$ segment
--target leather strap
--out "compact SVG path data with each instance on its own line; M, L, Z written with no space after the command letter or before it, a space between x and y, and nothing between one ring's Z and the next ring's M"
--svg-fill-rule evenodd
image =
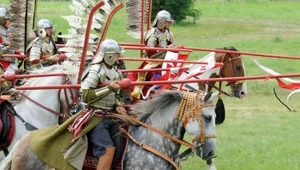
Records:
M173 165L176 169L176 170L180 170L179 166L170 158L168 156L154 148L153 148L150 146L146 144L143 144L138 141L125 130L124 128L120 127L120 131L127 135L132 141L142 148L151 152L160 157L164 159Z

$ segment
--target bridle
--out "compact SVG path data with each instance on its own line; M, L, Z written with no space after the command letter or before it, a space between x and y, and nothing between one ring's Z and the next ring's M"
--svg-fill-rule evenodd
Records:
M72 116L70 113L71 113L70 110L70 108L75 107L77 107L77 99L75 97L75 92L71 90L73 89L69 88L66 88L68 89L63 89L63 91L65 99L66 99L67 111L65 114L65 117L69 117L68 118ZM64 76L63 84L72 84L69 78L67 77L69 76ZM69 91L72 102L69 102L69 99L67 94L68 94L67 90ZM58 93L59 97L62 89L59 89Z
M204 123L202 111L202 108L209 107L213 107L214 103L202 104L202 98L205 93L201 91L197 93L193 92L183 92L183 97L175 115L175 119L181 120L183 123L183 127L185 128L188 121L193 120L198 120L200 125L201 130L199 135L193 139L192 139L192 143L182 140L176 138L170 135L143 122L134 117L130 116L126 114L109 114L108 117L113 117L123 119L125 118L129 120L145 127L165 137L170 139L179 144L194 149L197 147L199 147L205 143L206 138L216 138L216 134L205 134L204 127ZM153 148L146 144L140 142L127 132L124 128L120 127L120 131L127 135L132 141L142 148L147 150L166 160L174 166L178 170L180 169L173 159L170 158L166 155L156 149ZM194 146L193 143L200 139L201 145L199 146Z
M74 105L75 101L74 93L69 87L69 92L71 95L72 101L71 105L70 103L67 94L67 89L63 89L64 95L64 96L66 99L67 107L68 109L67 113L60 113L53 110L44 105L41 104L37 101L31 98L22 92L18 91L19 94L25 98L38 106L51 113L63 118L69 117L71 116L69 111L70 107ZM66 76L64 76L64 78L62 82L62 84L70 84L70 81L68 77ZM59 99L60 97L61 89L59 89L58 94Z
M242 63L242 58L239 56L234 58L228 57L230 58L226 61L224 61L227 55L229 55L229 53L225 53L223 56L221 62L224 64L220 67L219 74L218 73L217 77L224 77L222 76L224 71L224 69L228 63L229 64L230 64L232 72L235 78L236 76L237 78L237 75L235 71L233 62L232 61L236 60L240 60ZM214 86L216 85L211 85L208 83L206 83L210 86L211 86L219 91L219 92L228 96L232 96L230 94L222 90L222 82L219 82L219 87ZM243 80L238 80L240 81L236 81L228 83L227 84L226 86L229 86L233 84L236 85L240 84L244 82Z
M185 128L188 121L193 120L193 121L198 120L199 122L201 131L199 135L193 139L192 138L192 143L200 139L202 145L203 143L204 145L206 137L207 138L216 138L216 134L205 134L204 129L204 123L202 111L202 108L208 107L212 107L215 105L212 103L206 104L202 104L202 96L204 95L202 91L198 92L199 93L184 92L184 97L181 101L180 105L175 116L175 118L176 118L183 121L183 127Z

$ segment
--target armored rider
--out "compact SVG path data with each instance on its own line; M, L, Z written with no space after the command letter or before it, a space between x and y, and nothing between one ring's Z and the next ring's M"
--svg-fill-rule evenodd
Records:
M88 108L95 109L99 109L105 112L110 112L114 110L120 113L126 112L122 106L124 102L120 96L120 87L117 82L121 80L123 75L118 71L116 66L122 50L118 43L114 40L110 39L106 39L101 43L99 52L96 55L92 62L89 70L87 74L83 78L81 87L82 89L82 100L86 103ZM110 170L112 163L115 151L115 147L110 135L109 129L113 128L113 127L118 125L114 120L104 117L102 121L95 126L87 135L93 146L94 159L97 164L97 170Z
M2 57L2 54L4 54L8 52L8 48L10 44L9 41L8 31L8 27L10 23L10 15L9 10L5 5L1 4L0 6L0 94L3 92L8 90L9 88L9 86L7 82L4 78L1 78L1 76L5 74L6 71L10 66L13 61L12 59L7 59Z
M172 32L170 31L170 27L174 20L172 20L171 15L168 11L164 10L162 10L157 13L155 20L153 21L152 28L146 32L144 42L147 47L171 48L175 47L173 44L173 40L174 38ZM147 50L146 53L146 57L153 59L164 59L166 51L151 50ZM135 86L134 90L131 95L134 97L139 99L144 86L142 85L139 85ZM137 81L145 81L148 72L139 72L138 74ZM142 68L147 69L149 69L154 68L160 65L162 63L153 63L149 62Z
M37 36L28 46L26 50L26 52L29 58L29 68L35 68L35 67L39 68L43 66L47 66L52 65L58 62L59 58L57 53L58 51L53 39L52 40L52 36L54 33L54 28L52 23L47 19L42 19L38 21L37 26ZM42 58L46 56L46 59Z

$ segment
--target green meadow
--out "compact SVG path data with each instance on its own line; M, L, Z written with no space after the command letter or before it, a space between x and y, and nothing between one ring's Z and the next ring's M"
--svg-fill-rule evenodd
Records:
M279 88L275 80L252 80L247 82L248 95L242 99L223 97L226 109L226 121L221 125L217 126L217 157L214 162L219 170L293 170L300 169L300 150L299 146L300 136L298 129L300 125L300 94L296 93L290 98L288 104L293 111L289 112L275 97L272 90L276 87L277 95L287 104L286 98L291 91ZM171 29L175 36L175 44L194 47L209 48L220 48L233 46L240 51L293 56L300 56L300 19L300 1L271 1L265 0L231 1L219 0L205 1L195 0L195 7L203 13L194 25L192 19L188 17L184 22L174 24ZM300 73L300 60L295 60L268 58L243 55L243 59L246 70L247 76L268 75L252 62L256 60L262 64L280 73ZM68 7L71 2L38 1L37 19L46 18L51 20L54 24L57 32L67 33L69 27L67 22L59 16L72 14ZM126 12L122 8L114 17L106 37L112 38L120 42L128 42L139 43L139 41L128 36L126 32ZM200 169L208 169L204 161L195 156L182 163L182 168L191 170ZM207 52L192 52L188 60L197 60L209 53ZM139 52L127 50L123 57L139 57ZM139 63L126 63L128 68L136 68ZM8 0L4 0L4 4L9 4ZM231 90L224 86L227 91Z

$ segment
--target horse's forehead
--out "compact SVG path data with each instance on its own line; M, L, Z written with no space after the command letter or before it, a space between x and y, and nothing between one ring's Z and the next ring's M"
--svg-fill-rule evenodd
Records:
M205 116L213 116L215 114L214 109L214 107L203 107L202 110L202 114Z

